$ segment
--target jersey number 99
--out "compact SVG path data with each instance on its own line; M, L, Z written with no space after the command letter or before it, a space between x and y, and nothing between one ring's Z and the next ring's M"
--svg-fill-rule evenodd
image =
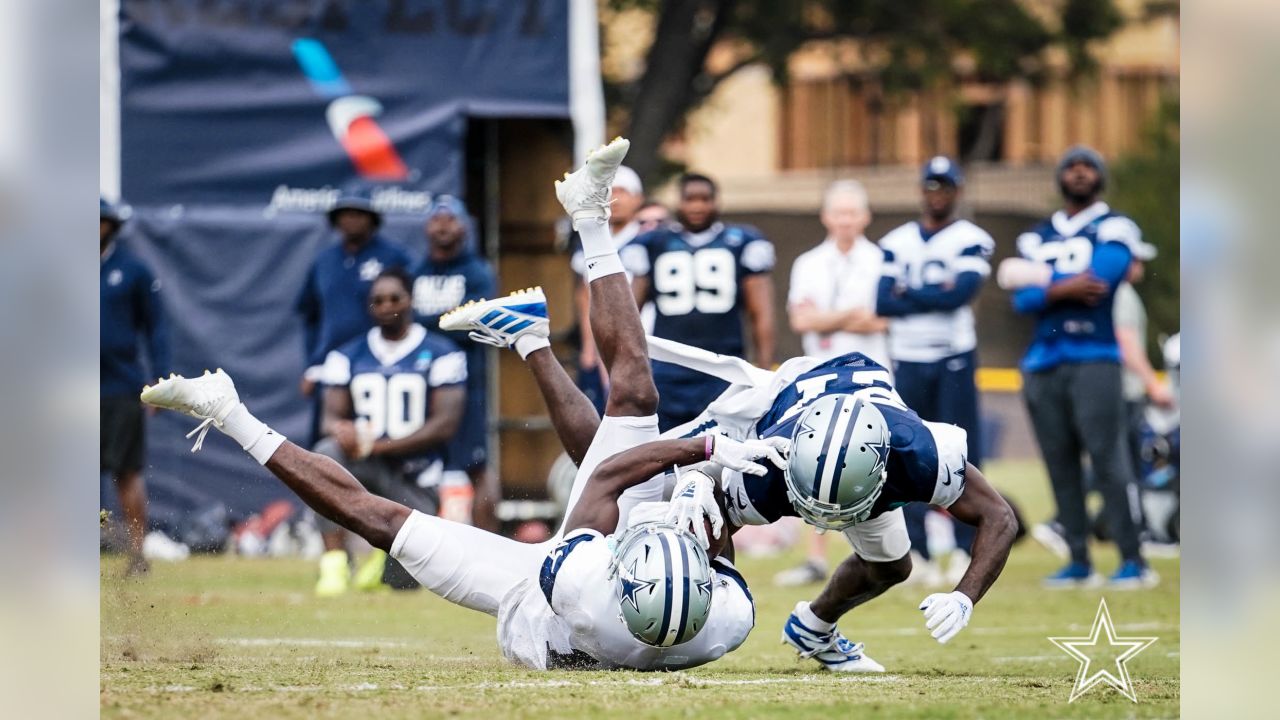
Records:
M385 436L391 439L403 438L418 430L426 422L427 382L425 377L419 374L407 373L396 374L389 377L374 373L364 373L351 378L350 390L355 414L368 420L371 430L375 437Z
M685 315L695 311L705 314L722 314L731 311L736 304L737 286L735 257L729 250L722 248L706 248L692 253L685 251L674 251L660 254L654 262L653 277L657 309L664 316Z

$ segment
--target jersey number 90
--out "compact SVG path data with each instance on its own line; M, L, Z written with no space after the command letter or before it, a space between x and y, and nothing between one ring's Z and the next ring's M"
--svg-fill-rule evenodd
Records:
M692 253L685 251L664 252L655 259L653 278L657 309L663 316L680 316L695 311L705 314L722 314L730 311L735 307L737 291L736 264L732 251L721 248L706 248Z
M355 414L368 420L371 430L375 437L385 436L391 439L403 438L418 430L426 422L427 382L425 377L419 374L401 373L388 377L374 373L363 373L355 376L349 385Z

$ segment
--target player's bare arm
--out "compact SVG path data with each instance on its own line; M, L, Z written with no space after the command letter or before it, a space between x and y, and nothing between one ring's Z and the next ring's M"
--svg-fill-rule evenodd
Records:
M972 561L967 571L955 589L976 604L993 585L1003 569L1016 535L1018 525L1016 517L1008 503L990 484L978 469L971 464L966 464L964 492L947 510L960 520L976 527L977 532L972 549Z
M695 438L653 441L618 454L601 464L589 480L578 503L567 521L566 529L590 528L605 534L612 533L617 526L619 514L617 500L626 490L676 466L686 466L709 460L720 466L756 475L763 475L766 467L755 461L765 458L780 468L785 465L785 440L779 438L740 442L721 436L706 436Z
M773 302L774 290L772 276L767 273L748 276L742 283L746 309L750 320L752 337L754 345L754 362L761 367L768 368L773 366L776 343L776 325Z

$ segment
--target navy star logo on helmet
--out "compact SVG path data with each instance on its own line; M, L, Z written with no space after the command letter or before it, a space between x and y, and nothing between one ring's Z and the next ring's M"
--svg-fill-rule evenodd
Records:
M712 582L709 577L706 581L696 583L699 592L709 597L711 596L712 590Z
M639 613L639 606L637 594L642 591L651 589L655 584L653 581L640 580L635 578L638 568L638 560L632 563L629 573L623 574L620 578L622 585L622 599L624 603L628 603Z
M879 442L869 442L866 444L877 456L877 460L874 471L883 471L887 463L890 450L890 442L886 439Z

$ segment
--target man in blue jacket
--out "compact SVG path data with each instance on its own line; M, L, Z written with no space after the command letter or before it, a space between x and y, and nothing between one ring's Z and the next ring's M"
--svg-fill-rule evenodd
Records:
M415 315L430 332L437 332L442 314L470 301L494 296L497 292L493 267L477 250L475 232L465 204L454 196L442 195L432 201L424 229L428 242L427 255L413 273L415 280L413 294ZM501 496L497 478L488 472L487 384L488 380L486 347L471 340L465 332L444 333L465 351L468 371L466 384L467 408L460 427L449 447L448 453L450 469L464 470L475 493L471 509L465 507L466 487L448 477L441 493L441 514L448 519L469 522L495 533L499 526L493 510ZM462 497L461 508L455 507L454 497Z
M402 248L377 233L382 221L381 214L374 208L370 191L362 187L341 196L328 213L328 223L340 235L340 242L321 251L313 263L298 302L298 310L303 315L305 326L307 369L300 387L304 396L312 396L325 359L329 352L370 330L372 325L367 306L370 289L375 278L384 270L392 267L407 269L410 260Z
M128 575L143 575L150 569L142 555L142 544L146 529L147 497L142 472L144 461L144 423L143 408L137 397L138 389L150 379L168 373L170 369L166 328L159 298L160 284L142 262L119 245L114 239L128 216L127 210L100 198L100 469L110 475L115 485L127 528L129 562ZM146 366L139 352L144 343L147 351Z
M1131 513L1127 491L1132 473L1125 441L1126 416L1123 404L1120 354L1112 318L1114 292L1126 275L1134 249L1142 246L1141 231L1131 219L1111 210L1100 198L1107 177L1103 157L1089 147L1077 146L1068 150L1058 164L1057 179L1065 207L1017 238L1018 252L1038 280L1001 283L1013 290L1014 309L1035 316L1035 336L1022 362L1025 399L1047 467L1072 560L1045 582L1050 588L1098 584L1087 548L1088 525L1081 454L1089 454L1097 489L1104 497L1109 525L1123 561L1109 581L1113 587L1152 587L1159 579L1142 558L1138 526Z

